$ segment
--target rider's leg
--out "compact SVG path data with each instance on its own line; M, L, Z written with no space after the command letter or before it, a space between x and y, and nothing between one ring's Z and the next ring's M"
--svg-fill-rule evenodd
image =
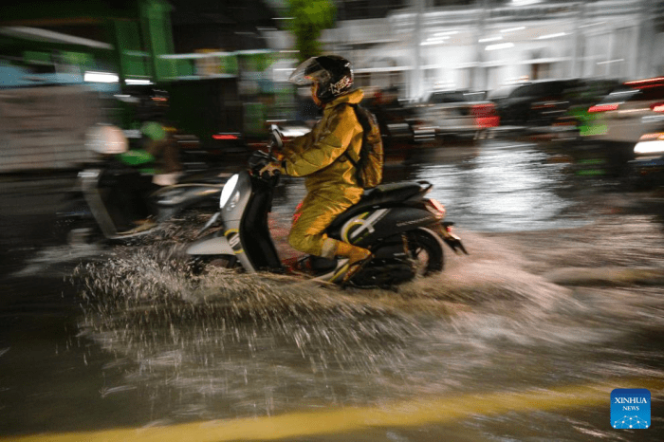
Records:
M349 258L349 268L354 269L355 265L366 260L372 256L371 252L367 249L357 246L328 238L324 241L334 241L334 251L331 257L338 256Z
M371 255L370 250L330 238L324 232L336 217L354 203L334 201L320 198L313 198L308 195L295 214L293 226L290 232L288 240L290 245L297 250L313 255L332 259L338 255L349 259L348 266L349 270L345 279L350 278Z
M316 203L311 205L311 199L307 196L295 214L293 224L289 233L288 240L289 244L296 250L315 256L329 256L331 251L337 250L332 244L328 244L324 253L323 246L326 241L327 236L324 232L337 216L345 211L349 205L327 202L323 205Z

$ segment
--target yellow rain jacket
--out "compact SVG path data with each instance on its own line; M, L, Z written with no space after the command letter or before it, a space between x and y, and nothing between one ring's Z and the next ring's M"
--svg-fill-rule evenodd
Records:
M284 158L282 165L282 172L290 176L306 177L305 183L308 191L322 188L333 189L337 193L341 193L347 189L362 189L357 185L354 166L344 157L336 161L348 148L351 156L356 160L359 156L362 140L363 129L356 117L354 109L346 104L358 104L364 96L362 90L356 90L347 94L340 96L325 106L322 118L308 134L294 139L285 148L283 152Z
M355 168L344 154L347 150L354 160L358 160L363 138L363 129L357 119L354 109L346 104L358 104L365 94L360 90L355 90L336 98L324 107L323 116L310 133L295 139L283 149L282 173L290 176L305 177L307 195L295 214L294 221L289 237L289 242L295 249L318 256L326 255L323 245L327 237L323 232L335 218L349 207L359 202L364 189L358 185L355 176ZM333 247L328 240L328 247Z

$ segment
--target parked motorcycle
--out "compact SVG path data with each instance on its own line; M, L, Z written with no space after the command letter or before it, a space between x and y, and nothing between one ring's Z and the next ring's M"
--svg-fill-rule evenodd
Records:
M445 209L437 200L424 198L433 185L424 181L415 183L385 184L366 191L360 202L340 215L325 231L329 237L368 248L375 256L345 283L361 287L389 287L410 280L419 275L426 276L442 271L444 263L443 242L454 251L467 253L459 237L451 232L452 223L444 221ZM249 161L249 168L229 178L220 196L218 212L212 216L200 232L200 238L187 248L187 253L194 257L195 269L201 272L206 261L215 261L229 267L239 266L247 272L264 271L286 273L290 268L280 260L268 228L268 214L271 210L274 190L279 181L279 175L269 176L259 172L265 165L274 160L271 149L283 146L278 128L273 126L268 152L256 152ZM346 258L335 259L307 256L299 259L291 269L304 270L316 280L341 284L348 270ZM205 234L211 227L221 226L213 232Z

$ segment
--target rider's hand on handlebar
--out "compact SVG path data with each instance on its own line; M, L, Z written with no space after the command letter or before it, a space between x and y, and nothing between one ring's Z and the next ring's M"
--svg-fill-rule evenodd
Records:
M269 163L262 168L259 172L260 176L263 176L264 173L266 173L270 176L274 176L275 172L279 171L280 169L280 164L275 162L271 162L273 163Z

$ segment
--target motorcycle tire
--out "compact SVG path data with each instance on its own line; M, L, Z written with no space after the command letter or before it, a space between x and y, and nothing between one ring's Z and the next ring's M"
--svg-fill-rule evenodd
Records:
M212 255L208 256L197 256L189 261L189 271L192 276L201 276L205 274L213 267L231 269L235 268L237 263L237 259L235 256L227 255Z
M406 238L408 247L408 252L413 263L416 277L425 277L442 271L444 267L444 252L439 240L433 236L436 235L426 230L415 230L406 234Z
M53 227L53 239L56 244L63 245L74 246L89 245L101 240L103 236L101 232L94 222L90 220L80 219L57 219Z

